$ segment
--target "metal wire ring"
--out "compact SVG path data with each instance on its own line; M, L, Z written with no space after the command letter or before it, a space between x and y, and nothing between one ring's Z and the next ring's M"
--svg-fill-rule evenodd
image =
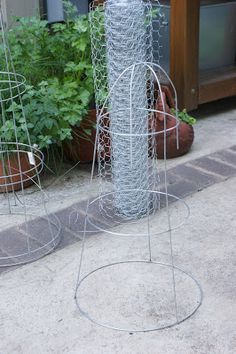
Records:
M172 264L170 264L159 262L139 260L127 260L129 261L116 262L105 265L97 268L85 275L79 282L76 289L75 300L78 308L82 315L92 322L102 327L120 331L133 333L144 332L150 332L170 328L183 322L193 316L202 304L203 296L203 292L201 287L198 281L190 274L184 270L176 266L172 266ZM195 286L198 290L198 298L196 304L190 312L186 315L179 319L169 324L157 327L151 328L134 329L132 328L120 328L114 325L110 325L103 323L89 315L88 310L83 309L80 304L79 293L80 286L84 283L86 279L90 277L93 274L106 268L107 268L122 264L129 264L132 263L137 263L150 264L157 265L170 268L182 273L192 280Z
M126 233L116 232L114 229L115 226L119 226L123 223L120 223L115 225L111 225L112 229L107 228L99 226L97 223L93 222L90 216L89 211L89 207L90 207L101 200L101 198L104 198L108 196L114 195L116 192L110 192L96 198L89 203L88 209L88 213L86 218L88 223L96 229L102 232L108 233L117 236L134 237L132 236L139 237L149 237L148 233L143 234L133 233ZM183 221L181 221L178 225L171 227L171 229L167 228L166 230L159 232L152 233L151 236L152 237L164 234L177 229L183 226L188 219L190 215L190 209L187 203L182 199L174 195L163 192L156 191L150 190L140 190L140 194L142 192L152 193L163 196L167 196L169 198L173 198L174 200L182 203L186 209L186 215ZM124 190L126 191L122 191L122 193L126 193L134 190ZM99 218L98 222L103 222L103 220ZM124 224L125 226L125 219L123 225ZM105 219L104 222L106 221Z

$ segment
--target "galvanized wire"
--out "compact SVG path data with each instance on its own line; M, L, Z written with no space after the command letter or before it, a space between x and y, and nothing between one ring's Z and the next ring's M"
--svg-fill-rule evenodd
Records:
M125 0L107 0L102 4L97 0L92 3L90 13L91 35L96 102L99 118L103 106L104 111L109 111L109 115L101 123L105 126L109 124L110 135L104 131L99 136L98 153L99 173L102 178L111 181L116 192L113 202L117 214L130 218L138 218L150 211L158 204L148 200L148 196L140 192L141 189L146 190L151 184L151 189L157 189L158 179L157 169L152 169L150 165L155 164L153 159L150 164L149 156L155 154L155 146L153 138L147 137L149 126L149 115L147 111L148 107L154 99L153 94L153 82L146 67L134 67L133 72L127 71L117 83L116 81L128 66L140 62L153 62L153 21L156 20L155 47L159 50L155 55L158 61L160 60L159 42L161 34L161 25L162 17L159 2L155 2L154 7L151 1L133 0L129 1ZM115 82L116 86L106 103L106 97ZM129 193L121 192L130 189L134 191ZM101 184L101 194L105 193ZM104 204L99 206L104 210ZM138 140L135 135L141 136Z
M109 99L109 114L111 137L112 158L111 164L113 183L117 193L114 202L114 207L122 214L128 217L138 217L146 213L148 204L147 195L139 191L148 189L148 137L147 139L148 126L147 111L139 109L142 107L146 109L148 104L146 92L146 82L147 72L145 67L139 68L134 67L133 72L125 72L121 79L117 81L119 77L127 67L139 61L147 61L148 52L151 34L150 28L151 20L151 7L139 0L108 0L105 9L105 21L108 79L109 89L111 93ZM131 189L134 191L124 193L122 191ZM115 89L111 90L112 86L116 82ZM137 138L136 134L140 134L140 139Z
M176 230L183 222L175 224L170 203L180 199L168 193L166 162L167 135L173 130L178 128L179 122L177 117L172 115L167 105L161 84L166 81L174 95L175 108L177 112L177 96L173 83L166 73L158 64L150 62L153 56L152 19L153 12L150 1L136 0L107 0L102 6L99 0L92 5L92 11L90 15L96 95L98 115L97 120L97 131L91 177L91 182L94 176L95 161L98 160L101 185L98 197L88 200L85 215L85 220L75 297L80 312L91 321L103 327L127 332L147 332L171 327L184 321L193 315L201 305L202 293L200 285L192 276L175 265L172 235L172 230ZM161 134L163 138L164 160L164 169L162 173L162 189L160 189L157 161L157 140ZM107 233L99 236L100 248L97 255L92 244L87 245L87 233L89 229L102 231ZM168 236L168 242L163 241L168 251L160 251L161 239L154 237L164 233ZM168 262L156 262L164 253ZM162 131L157 124L159 120L163 122ZM94 211L100 208L99 218ZM153 271L153 279L149 281L149 276ZM126 240L120 240L120 236L126 236ZM171 127L166 125L171 118ZM159 242L156 248L153 242ZM187 305L186 298L190 301Z
M52 214L49 215L46 203L47 198L41 187L40 174L44 166L44 158L43 154L36 146L32 146L25 113L23 105L22 96L26 89L26 79L15 71L4 22L2 10L0 5L0 34L1 60L0 83L0 197L0 224L1 228L0 237L0 267L8 266L30 262L37 259L54 250L60 240L60 234L61 228L59 220ZM40 193L41 203L36 215L32 215L32 208L28 205L25 190L29 185L33 185Z
M94 0L90 5L90 11L89 15L90 25L90 33L92 49L92 55L94 74L94 79L96 103L98 111L103 106L108 90L108 81L107 56L105 22L105 10L107 1ZM147 34L146 38L147 42L147 47L150 51L146 58L147 61L152 61L153 56L155 64L159 64L162 56L162 43L161 41L165 19L161 4L158 0L150 1L151 0L142 1L145 8L145 12L147 29ZM141 61L141 59L136 58L136 61ZM122 21L120 25L121 28Z

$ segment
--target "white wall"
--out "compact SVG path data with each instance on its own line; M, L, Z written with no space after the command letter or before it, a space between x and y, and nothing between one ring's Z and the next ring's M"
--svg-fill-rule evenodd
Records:
M6 0L0 0L0 5L3 17L3 21L6 23L7 23L7 19L6 8Z
M13 16L31 16L35 15L40 12L39 11L39 0L1 0L1 3L5 2L6 11L7 15L7 20L9 26L13 22L12 17Z

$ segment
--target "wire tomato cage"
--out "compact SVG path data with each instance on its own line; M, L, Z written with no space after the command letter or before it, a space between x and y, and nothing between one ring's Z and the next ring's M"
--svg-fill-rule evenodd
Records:
M40 180L40 175L44 166L44 155L31 141L31 137L28 130L28 125L23 103L23 96L26 91L26 80L24 76L15 72L15 70L9 45L2 10L0 5L1 48L0 95L1 114L0 112L0 224L1 228L0 235L0 267L5 267L27 263L36 260L53 251L61 240L61 224L57 217L53 214L49 213L47 204L48 198L42 188ZM32 186L38 192L33 201L29 197L26 188Z
M108 0L104 2L94 1L91 6L90 17L95 88L96 92L97 118L96 141L91 176L91 181L96 177L95 166L97 161L100 184L98 197L89 199L87 203L83 238L75 297L78 308L83 315L93 322L104 327L129 332L144 332L158 330L176 325L191 317L202 304L202 290L197 280L190 274L175 264L173 237L189 216L189 209L186 202L168 192L166 156L166 143L169 133L175 129L178 138L178 117L166 110L165 97L162 91L162 82L168 83L173 94L177 112L177 96L175 88L171 80L159 64L153 62L153 17L160 16L161 7L157 1L154 8L151 1L134 0ZM157 139L163 139L164 155L164 164L158 165ZM101 233L91 237L87 236L91 227ZM157 117L163 119L163 129L157 129ZM169 129L166 123L170 117L174 123ZM94 242L99 243L99 249L94 247Z

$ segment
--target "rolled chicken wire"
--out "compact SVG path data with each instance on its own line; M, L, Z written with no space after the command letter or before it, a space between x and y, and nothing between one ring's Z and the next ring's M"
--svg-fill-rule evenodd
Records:
M117 81L115 89L110 96L110 126L112 146L112 158L111 165L114 188L115 188L114 207L122 214L127 217L139 217L146 213L148 205L148 194L139 190L148 190L149 179L148 158L148 114L146 110L139 108L148 106L146 85L147 79L147 71L145 66L141 67L134 67L131 73L129 72L125 73L121 80L117 80L127 67L135 63L147 61L148 54L148 44L151 32L147 33L147 27L149 26L147 13L151 14L151 6L141 0L107 0L105 10L105 24L107 56L108 78L109 89ZM130 192L123 193L126 190L130 190ZM137 134L141 136L138 139Z
M105 24L105 9L109 0L100 1L102 0L95 0L91 2L89 15L90 25L90 32L92 51L92 55L94 75L95 94L97 110L99 112L103 105L107 96L108 90L107 52ZM162 38L165 21L165 16L161 6L158 0L148 1L142 1L145 8L145 15L146 19L145 21L147 36L147 41L148 55L147 60L153 63L153 57L156 64L160 65L160 61L162 56L162 45L161 38ZM159 77L162 72L159 71ZM122 20L120 24L122 26Z
M140 190L148 184L151 188L157 190L159 183L159 176L154 159L147 158L154 155L153 147L155 139L146 136L148 125L151 117L144 110L153 99L150 94L153 90L153 81L148 76L146 67L142 67L141 71L136 66L133 73L127 72L125 77L120 80L113 96L107 104L106 99L116 78L129 66L141 61L153 61L153 48L160 48L160 44L163 16L159 1L140 0L122 1L106 0L102 2L98 0L94 0L90 6L90 29L94 75L95 93L98 127L102 122L102 127L107 126L107 132L98 133L98 168L100 179L100 196L106 194L107 190L107 181L111 182L113 190L118 192L108 198L105 203L101 198L100 209L107 214L108 203L116 214L127 218L138 217L154 208L153 200L149 203L147 195L135 191L135 199L133 193L123 197L119 192L130 188ZM160 63L160 50L155 55L155 62ZM123 131L127 134L132 132L133 137L121 135ZM139 136L143 134L142 138L134 138L135 134ZM155 36L153 38L153 23ZM120 136L116 136L118 132L121 132ZM113 129L117 129L113 135ZM137 109L142 106L142 110Z

